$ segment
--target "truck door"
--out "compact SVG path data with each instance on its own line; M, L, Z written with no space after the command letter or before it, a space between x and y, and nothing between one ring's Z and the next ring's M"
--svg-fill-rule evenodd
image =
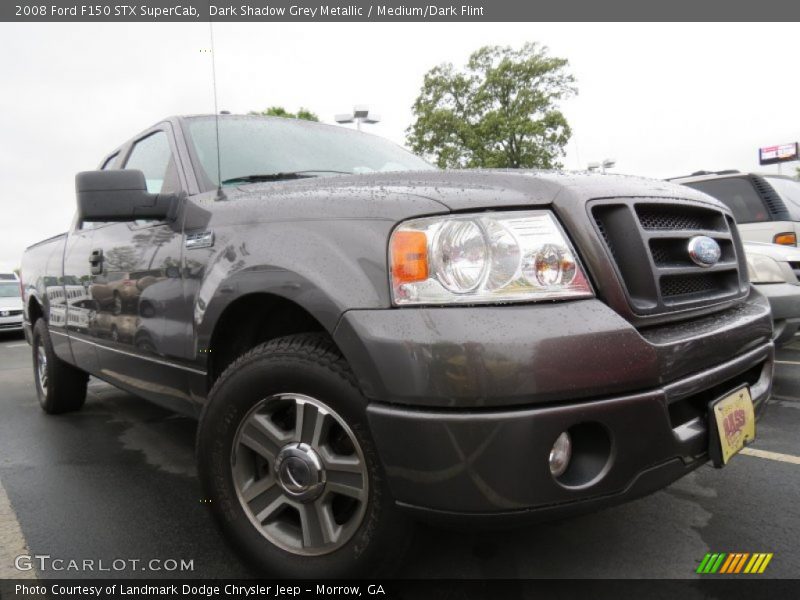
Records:
M69 337L69 343L74 363L80 368L91 373L97 373L98 367L96 348L90 341L89 326L94 313L94 305L92 301L90 289L92 280L91 263L92 242L94 234L94 224L90 223L81 224L77 223L68 234L64 249L63 264L63 274L58 286L54 288L48 287L48 297L53 293L55 297L50 296L50 330L59 338L64 331Z
M97 229L93 241L94 249L103 253L103 270L93 281L92 292L98 307L92 334L97 345L101 376L118 386L179 411L184 411L189 398L186 392L187 367L180 362L180 353L173 348L174 337L166 328L168 316L178 305L183 306L182 266L183 258L183 238L178 218L175 222L141 221L111 224ZM134 141L123 160L121 168L140 169L145 175L150 193L174 193L184 189L182 170L178 166L171 129L168 124L161 124Z
M53 341L56 352L60 354L60 345L67 343L75 365L90 373L97 374L99 365L96 348L92 341L92 328L97 310L96 303L92 295L92 286L98 266L98 256L94 251L93 241L95 230L108 224L103 222L80 222L76 219L66 238L62 259L57 266L47 268L52 272L59 272L63 275L53 284L48 283L47 290L50 309L50 329L55 335ZM104 160L101 169L111 169L119 157L119 152L115 152Z

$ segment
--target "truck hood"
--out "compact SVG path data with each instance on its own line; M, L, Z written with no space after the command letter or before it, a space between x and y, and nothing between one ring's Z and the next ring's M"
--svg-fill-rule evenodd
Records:
M18 297L0 297L0 310L22 310L23 306L22 299Z
M337 195L344 193L354 194L367 189L377 189L391 197L398 194L412 195L435 201L452 211L551 204L561 195L574 199L588 199L612 197L654 197L695 199L722 207L721 203L707 195L687 187L664 181L624 175L607 175L579 172L522 170L446 170L382 173L348 176L324 177L309 179L243 185L237 188L238 193L249 195L302 194L325 192Z

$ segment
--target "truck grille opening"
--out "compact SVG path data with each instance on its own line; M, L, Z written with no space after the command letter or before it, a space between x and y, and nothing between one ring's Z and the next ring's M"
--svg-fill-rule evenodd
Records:
M706 292L714 290L718 285L714 277L702 275L698 276L689 276L678 275L674 276L666 276L661 279L661 285L662 295L666 297L678 296Z
M610 238L601 221L597 221L598 230L601 236L604 240L606 244L612 255L616 257L615 250Z
M789 264L796 276L800 279L800 262L789 262Z
M724 220L721 214L715 214L705 210L695 210L668 205L664 206L647 204L637 206L636 211L642 227L648 230L695 230L724 231Z
M681 238L677 239L667 238L650 239L650 249L651 255L656 266L661 267L698 267L692 261L688 252L688 240ZM717 241L721 249L721 262L736 262L736 254L731 240L719 239Z
M627 294L630 306L639 315L659 314L687 308L695 308L741 297L748 292L743 250L733 220L721 210L691 201L669 200L658 202L651 200L622 199L614 201L598 201L591 208L597 231L608 249ZM696 236L708 236L719 244L721 252L720 260L713 266L707 267L696 264L689 255L689 241Z

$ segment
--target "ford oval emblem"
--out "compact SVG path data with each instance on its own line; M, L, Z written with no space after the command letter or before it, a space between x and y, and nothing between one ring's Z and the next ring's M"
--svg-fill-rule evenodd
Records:
M705 236L696 236L689 241L688 248L688 252L691 259L694 263L702 267L710 267L717 264L721 256L721 249L719 244L712 238Z

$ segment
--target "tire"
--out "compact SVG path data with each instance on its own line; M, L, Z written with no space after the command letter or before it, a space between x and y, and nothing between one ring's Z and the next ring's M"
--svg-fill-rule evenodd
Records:
M49 414L57 414L79 410L84 404L86 397L88 377L87 373L59 359L54 352L46 322L41 318L34 324L32 340L34 377L38 398L42 409Z
M347 364L327 335L302 334L280 338L257 346L228 367L213 386L199 424L197 439L198 470L207 501L228 542L260 573L275 576L308 579L375 576L396 565L411 540L413 528L394 506L367 423L365 401ZM297 425L301 413L305 426Z

